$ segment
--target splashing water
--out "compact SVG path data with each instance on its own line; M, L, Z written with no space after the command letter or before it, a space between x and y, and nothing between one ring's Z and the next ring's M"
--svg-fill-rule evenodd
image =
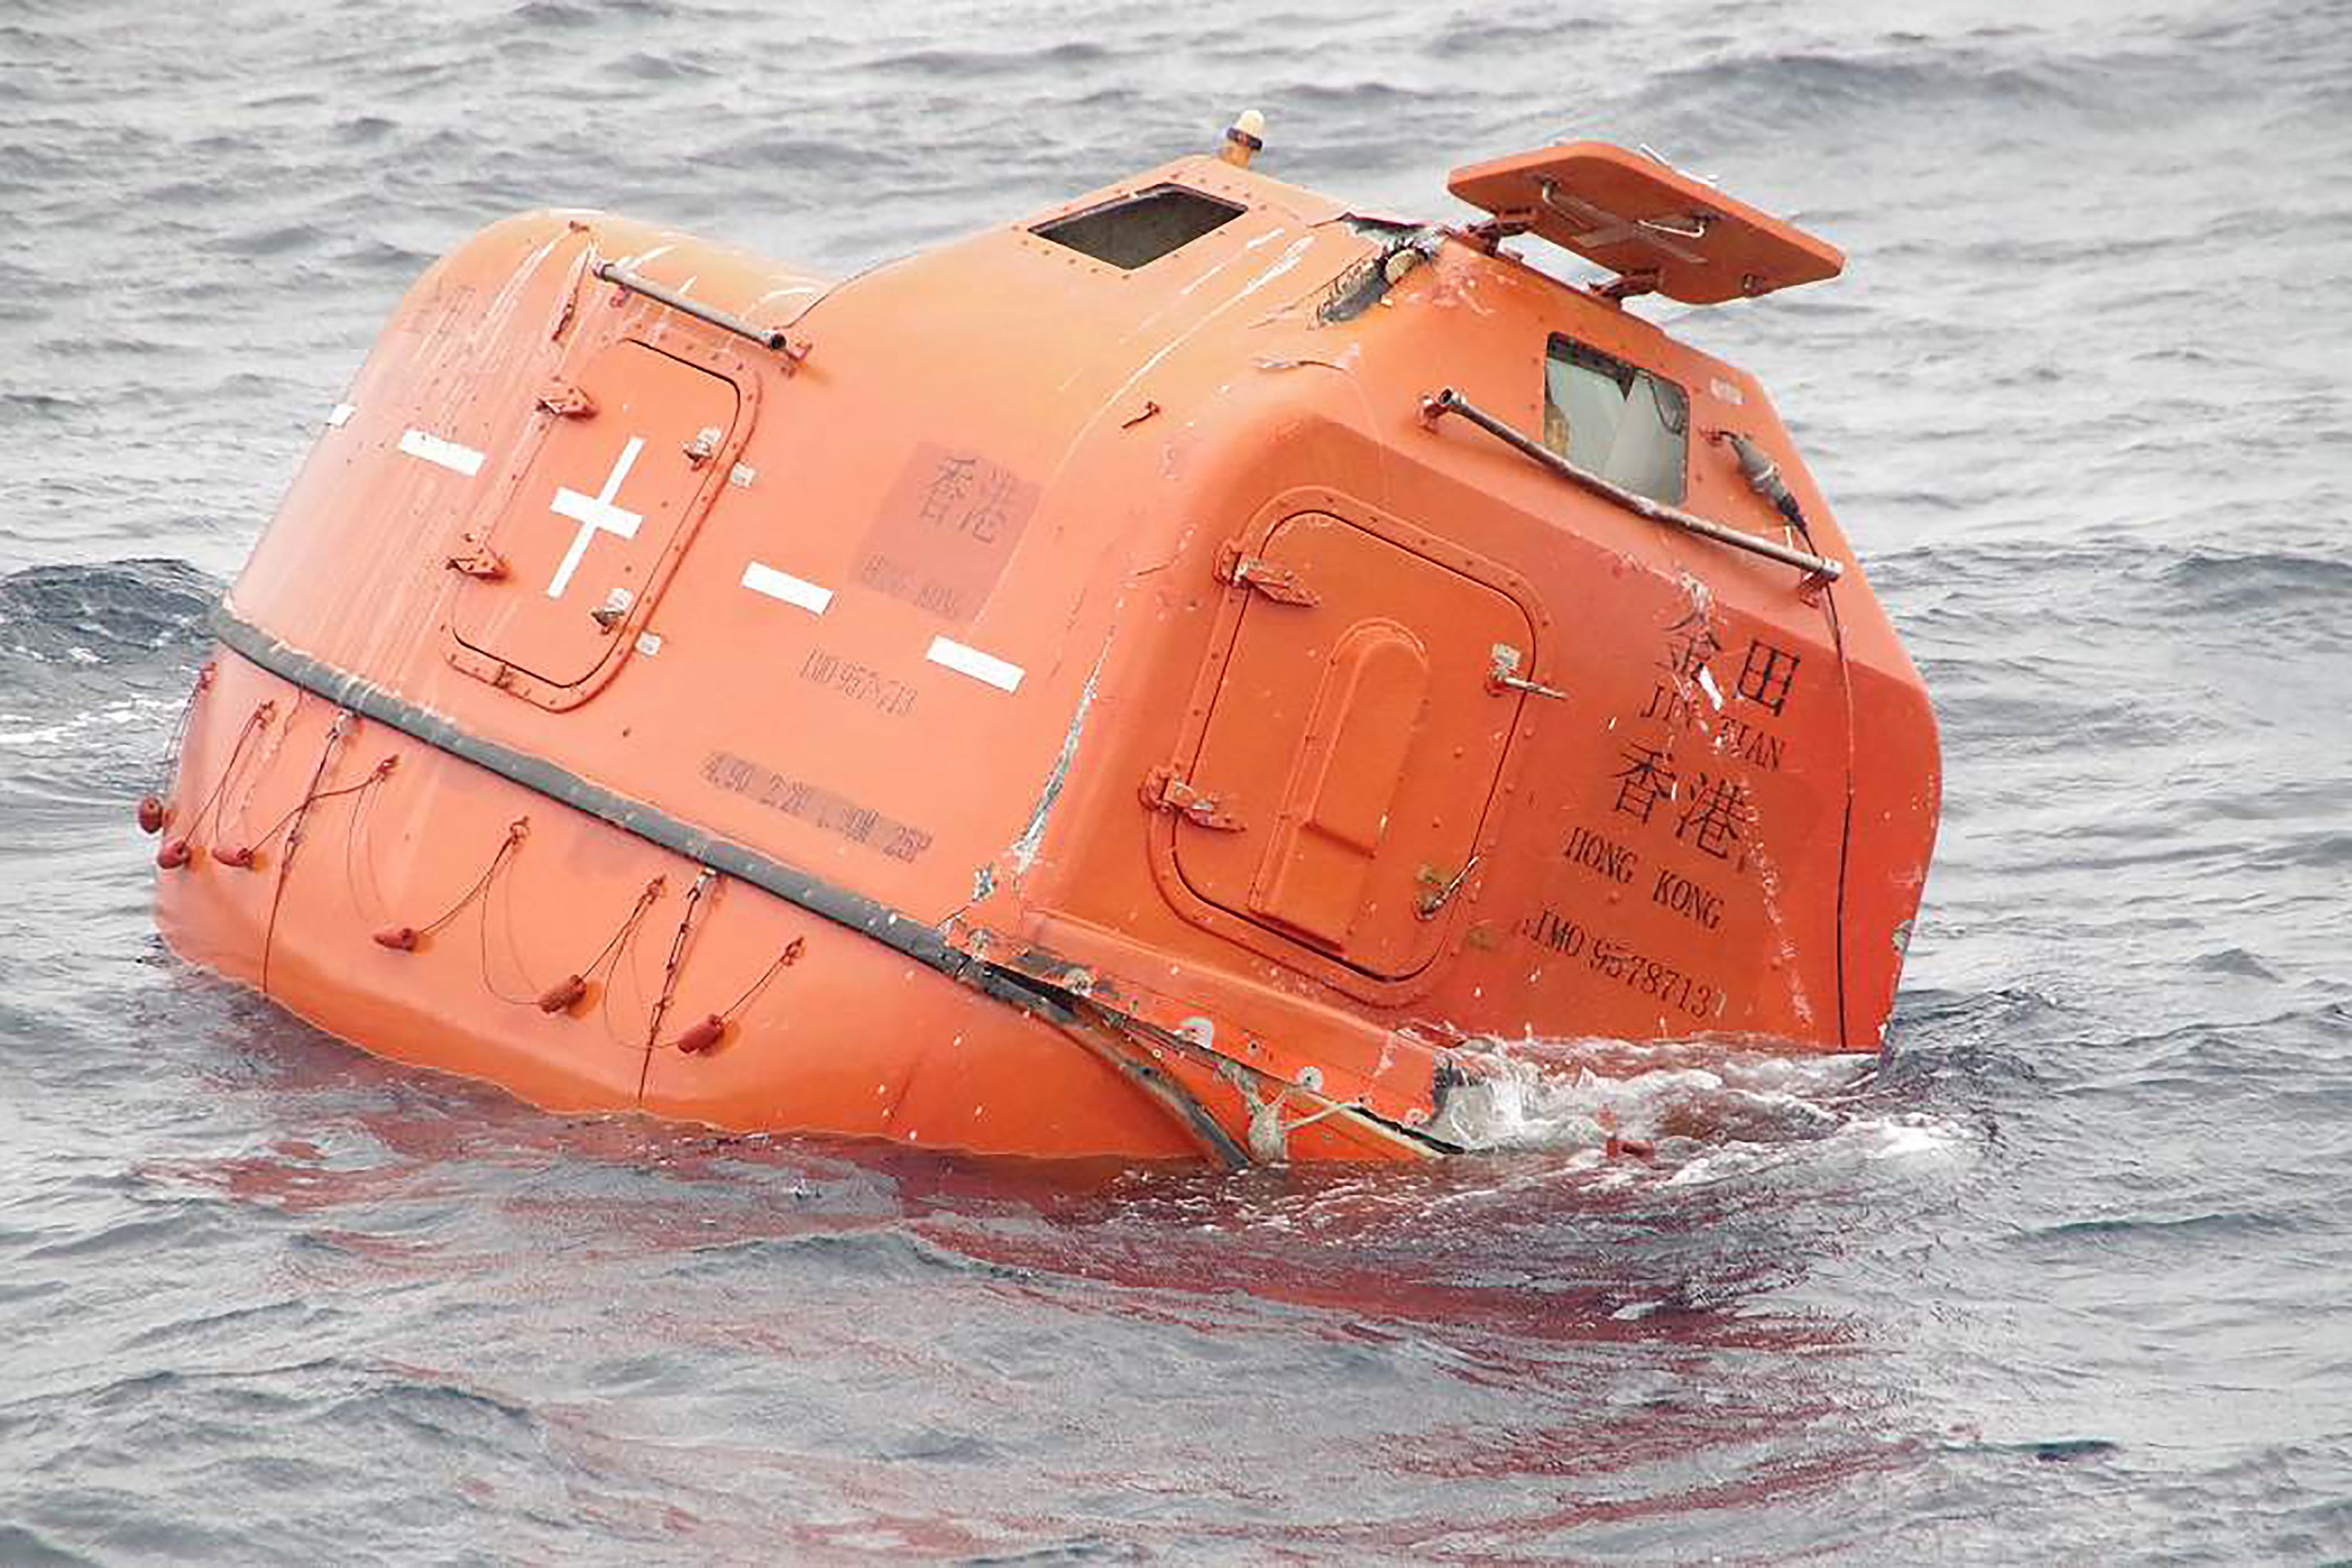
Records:
M1964 1123L1930 1112L1900 1110L1880 1088L1875 1057L1830 1056L1795 1057L1705 1039L1647 1044L1599 1038L1529 1040L1477 1042L1456 1053L1471 1080L1450 1094L1429 1131L1470 1151L1533 1151L1632 1157L1653 1162L1677 1182L1694 1181L1811 1150L1906 1157L1949 1154L1973 1136Z

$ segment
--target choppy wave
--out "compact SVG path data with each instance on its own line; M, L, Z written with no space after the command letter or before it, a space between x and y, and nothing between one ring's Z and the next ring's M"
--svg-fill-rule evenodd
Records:
M1950 5L1570 10L1512 0L1446 16L1310 5L788 11L704 0L284 10L19 0L0 30L0 1560L253 1562L476 1557L1490 1560L2329 1560L2352 1555L2352 1390L2341 1282L2352 1267L2347 921L2352 397L2330 288L2352 271L2352 9L2328 3L2044 8L2004 19ZM494 1092L369 1058L164 957L149 925L147 848L127 825L205 643L204 620L395 298L427 260L510 208L574 203L625 211L844 272L1208 145L1241 107L1268 114L1266 169L1376 209L1450 216L1447 166L1575 135L1647 144L1841 244L1844 280L1722 310L1654 312L1769 386L1936 696L1946 744L1945 833L1885 1059L1789 1062L1727 1042L1492 1041L1445 1129L1476 1152L1409 1171L1139 1171L982 1162L527 1112Z

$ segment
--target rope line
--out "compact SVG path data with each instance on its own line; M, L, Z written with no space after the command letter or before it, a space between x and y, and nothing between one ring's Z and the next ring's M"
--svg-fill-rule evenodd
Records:
M643 1049L649 1054L657 1047L661 1026L674 1000L679 973L696 908L718 873L706 866L688 890L679 923L665 964L663 988L653 1007Z
M176 783L182 755L199 698L213 685L217 661L208 661L201 667L178 715L151 787L139 803L138 818L142 829L151 834L161 833L169 817L165 799Z
M483 893L518 849L528 832L528 817L518 817L511 824L485 871L446 911L423 926L391 926L374 932L373 939L379 945L398 951L414 951L420 941L448 925Z
M654 902L662 895L667 880L658 875L650 879L627 916L588 964L529 1000L541 1011L551 1015L570 1013L587 994L588 986L609 959L614 958Z
M273 886L261 953L259 978L261 993L268 995L269 969L274 945L274 931L294 856L300 841L300 823L303 815L321 795L320 787L339 743L344 738L353 716L349 710L340 710L329 728L318 763L310 780L302 801L257 841L226 857L216 844L214 853L217 860L251 868L257 853L281 827L291 824Z
M193 852L194 837L241 765L247 745L260 728L266 726L275 710L275 700L266 700L258 704L241 728L224 771L209 793L205 797L185 832L164 842L156 858L158 865L168 869L186 865Z

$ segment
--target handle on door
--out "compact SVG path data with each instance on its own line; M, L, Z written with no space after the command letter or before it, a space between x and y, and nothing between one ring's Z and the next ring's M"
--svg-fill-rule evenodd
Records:
M1508 644L1493 644L1492 659L1487 684L1491 692L1515 691L1553 700L1567 700L1570 693L1517 675L1523 657L1520 650Z

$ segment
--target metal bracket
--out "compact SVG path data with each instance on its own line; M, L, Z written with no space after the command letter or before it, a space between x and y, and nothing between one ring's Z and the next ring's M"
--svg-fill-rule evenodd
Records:
M1222 812L1218 799L1197 792L1180 777L1175 767L1164 764L1152 770L1142 783L1141 798L1150 809L1178 814L1198 826L1213 831L1236 832L1244 830L1244 823Z
M1534 229L1538 220L1537 209L1531 207L1505 210L1471 226L1461 233L1466 241L1488 255L1497 254L1501 240L1525 234Z
M1215 574L1219 580L1255 590L1276 603L1310 607L1320 603L1319 596L1301 580L1294 570L1244 553L1238 542L1228 542L1220 551Z

